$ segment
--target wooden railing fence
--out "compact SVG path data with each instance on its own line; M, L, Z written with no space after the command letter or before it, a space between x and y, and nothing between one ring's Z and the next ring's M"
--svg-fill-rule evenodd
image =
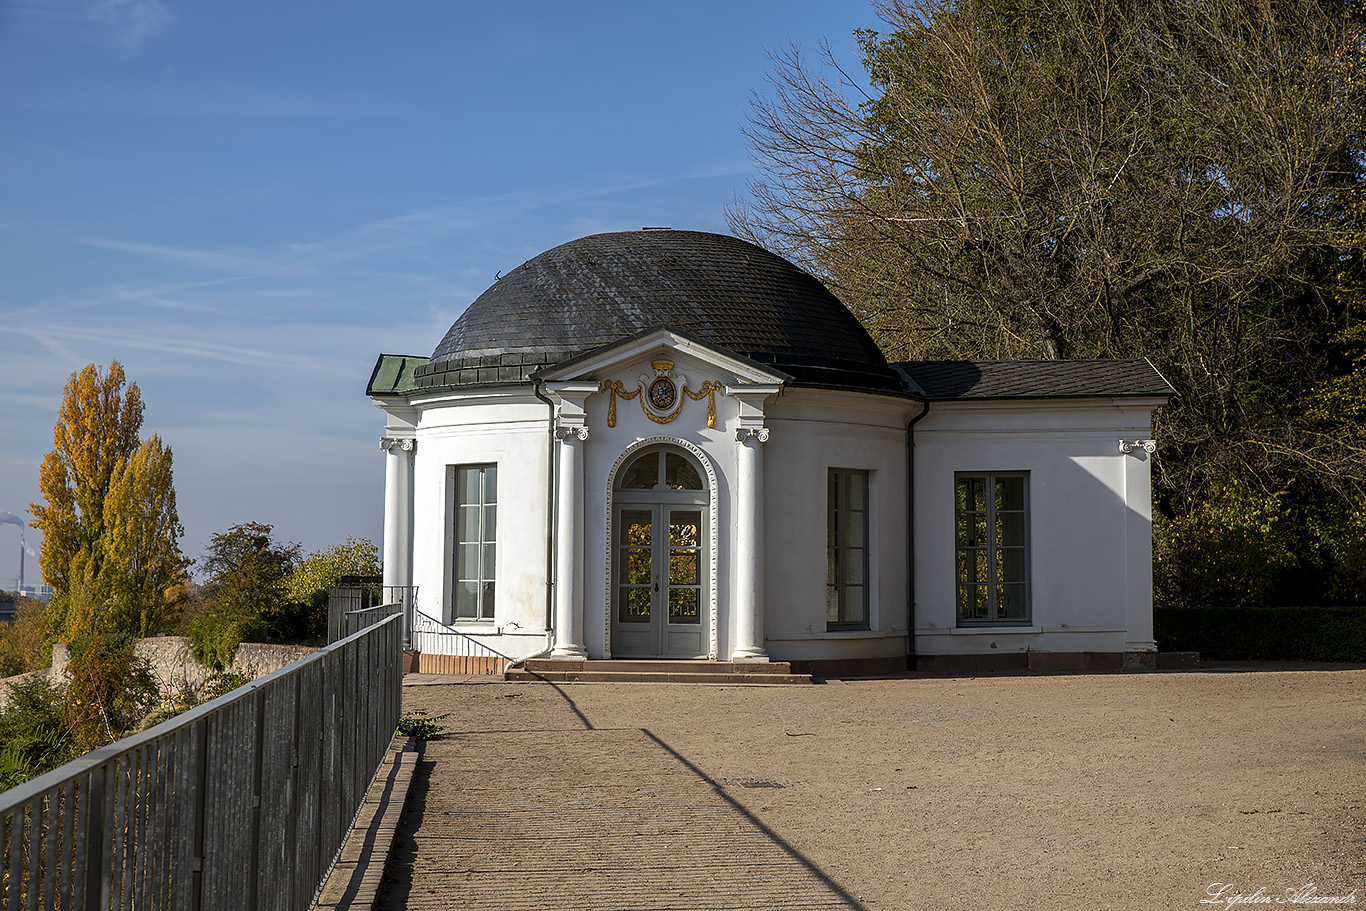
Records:
M0 795L0 911L136 909L140 911L306 911L343 845L370 783L392 740L401 711L402 616L392 616L285 668L135 736L113 743Z

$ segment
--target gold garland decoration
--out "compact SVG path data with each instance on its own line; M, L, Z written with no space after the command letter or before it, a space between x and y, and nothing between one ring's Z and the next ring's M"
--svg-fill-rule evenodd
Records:
M723 390L723 385L717 381L708 381L703 383L701 389L695 393L689 390L684 385L683 392L694 401L699 401L704 397L708 398L707 428L715 428L716 422L715 392Z
M640 385L633 391L628 393L621 381L608 381L605 385L611 394L610 398L608 416L608 427L616 427L616 399L618 394L627 400L637 398L642 392ZM642 408L644 404L642 399Z
M645 397L640 394L645 390L639 383L634 390L628 391L621 381L608 381L605 385L610 394L608 416L608 427L616 427L616 399L618 395L627 400L639 398L643 414L652 421L659 424L666 424L672 422L682 410L684 400L680 397L677 405L670 414L659 416L648 409ZM700 401L704 398L708 398L707 428L714 428L716 424L715 393L724 389L723 384L717 381L706 381L696 393L683 385L682 391L691 400Z

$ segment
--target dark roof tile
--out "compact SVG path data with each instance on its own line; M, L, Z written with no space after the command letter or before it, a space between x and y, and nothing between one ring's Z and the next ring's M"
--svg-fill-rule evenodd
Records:
M893 366L903 372L931 399L1049 398L1068 397L1170 397L1175 391L1146 358L1130 359L1049 361L919 361L899 362Z
M780 257L737 238L693 231L648 230L595 235L567 243L537 256L505 275L471 304L438 345L424 374L448 373L442 362L470 364L477 358L524 354L528 363L556 364L631 336L649 327L667 326L753 360L778 366L800 383L835 384L874 390L902 392L900 381L857 319L816 279Z

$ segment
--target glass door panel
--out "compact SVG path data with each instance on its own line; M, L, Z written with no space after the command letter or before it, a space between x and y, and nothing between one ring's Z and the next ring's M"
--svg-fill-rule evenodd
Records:
M620 514L618 556L619 587L618 596L618 621L624 623L649 624L652 616L654 529L654 509L622 510Z
M710 648L709 551L704 539L708 528L707 496L700 468L688 455L662 447L644 452L628 463L616 483L616 503L613 516L611 646L613 654L623 657L706 658Z
M668 551L669 573L669 622L676 624L700 624L701 586L700 564L702 559L701 536L701 511L669 509L669 544Z

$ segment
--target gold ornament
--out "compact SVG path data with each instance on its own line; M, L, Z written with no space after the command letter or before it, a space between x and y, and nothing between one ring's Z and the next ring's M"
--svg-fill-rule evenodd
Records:
M673 410L664 414L657 414L650 410L643 383L638 383L634 389L628 390L621 381L614 380L605 382L605 387L609 394L608 427L615 427L617 418L616 403L617 396L629 400L640 398L641 412L650 420L659 424L670 424L681 412L685 399L679 396ZM725 388L719 381L706 381L697 392L687 388L686 383L681 390L687 398L695 401L708 400L707 427L715 429L716 423L715 394ZM651 364L657 370L672 369L672 362L664 361L656 361Z

